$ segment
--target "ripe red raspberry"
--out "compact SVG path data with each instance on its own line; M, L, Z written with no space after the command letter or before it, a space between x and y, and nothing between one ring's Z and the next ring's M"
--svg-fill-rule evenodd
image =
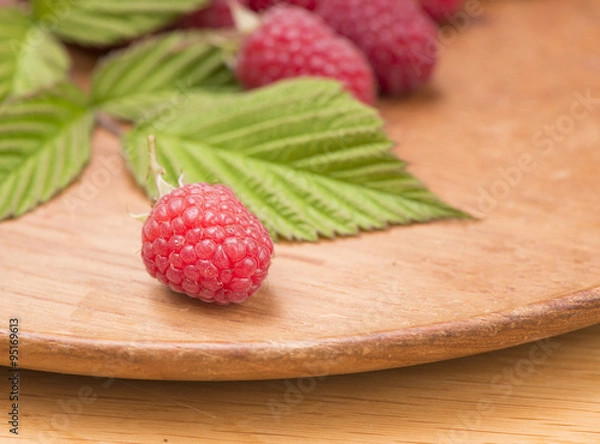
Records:
M320 18L301 8L290 6L278 6L266 11L260 27L246 38L239 53L236 71L239 80L247 89L266 85L281 79L302 76L316 76L333 78L342 82L347 90L351 92L359 99L368 104L374 103L375 95L375 80L371 69L363 54L348 40L335 34Z
M461 6L464 0L420 0L423 8L433 19L439 23L443 23L447 21L454 13L456 13Z
M267 275L273 250L273 244L267 231L260 221L239 201L230 189L223 185L211 185L204 183L192 183L176 189L160 198L144 223L142 234L142 257L148 273L173 290L205 301L223 305L242 302L257 291Z
M318 0L248 0L248 7L255 11L261 11L272 7L278 4L286 4L298 6L311 11L315 10Z
M316 12L336 31L353 41L366 55L376 75L381 91L390 95L399 95L408 93L418 88L430 78L436 61L437 26L420 8L413 0L371 0L367 2L362 0L321 0Z
M178 21L178 26L182 28L215 28L234 27L234 22L227 0L212 0L208 6L185 16ZM237 0L240 5L247 5L248 0Z

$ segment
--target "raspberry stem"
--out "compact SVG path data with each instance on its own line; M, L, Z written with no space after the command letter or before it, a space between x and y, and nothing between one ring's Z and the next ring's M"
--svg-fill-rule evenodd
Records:
M241 35L250 35L260 27L261 23L259 16L249 9L243 6L236 0L227 0L228 5L234 21L235 28Z
M164 168L159 164L157 157L156 144L156 139L154 135L149 135L147 139L149 158L149 169L148 173L152 176L155 182L156 188L159 195L158 198L159 198L169 193L176 188L163 179L163 176L166 172Z

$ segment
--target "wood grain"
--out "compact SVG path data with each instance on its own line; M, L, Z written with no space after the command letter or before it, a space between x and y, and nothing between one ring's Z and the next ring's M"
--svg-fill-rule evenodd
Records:
M464 33L449 27L442 42L442 61L432 87L411 99L381 103L390 136L399 142L396 152L411 163L411 170L449 203L476 214L481 220L417 225L313 244L278 244L268 282L256 296L239 307L214 307L168 291L146 275L139 257L140 225L127 214L145 211L149 204L126 172L114 136L99 130L95 133L93 159L80 179L49 203L20 219L0 223L2 285L0 291L6 317L19 317L22 325L23 368L91 375L160 379L258 379L366 371L436 361L511 346L588 326L600 321L600 220L598 216L600 160L600 61L598 52L600 9L593 0L564 1L481 2L482 16L471 17ZM4 347L8 337L1 331L0 342ZM85 59L76 68L86 73ZM550 34L548 23L557 23Z
M377 372L319 378L234 382L187 382L149 381L97 378L24 371L21 375L21 441L39 444L85 443L108 444L265 443L327 443L470 444L478 443L563 444L597 444L600 440L600 379L597 368L600 362L600 325L573 333L505 350L431 364ZM1 427L0 438L11 442L6 427ZM0 393L5 393L6 381L0 384Z

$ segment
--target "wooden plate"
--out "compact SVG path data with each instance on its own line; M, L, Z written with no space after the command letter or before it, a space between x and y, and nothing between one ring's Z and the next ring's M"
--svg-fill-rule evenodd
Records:
M600 55L598 51L600 10L593 0L566 2L555 0L538 7L536 2L481 3L478 17L471 16L464 32L453 26L445 29L442 41L442 61L432 87L414 98L381 104L391 137L400 142L396 152L411 163L411 169L445 200L480 217L476 222L453 221L396 228L351 238L308 244L279 244L268 282L258 294L239 307L215 307L169 291L146 274L139 256L141 226L127 214L146 210L149 204L127 174L114 137L99 130L95 135L93 159L80 179L52 201L21 218L0 223L2 323L19 317L21 367L39 370L132 378L210 380L278 378L366 371L441 360L502 348L584 327L600 321L600 185ZM0 332L1 349L7 349L7 327ZM1 354L0 364L8 364L8 353Z

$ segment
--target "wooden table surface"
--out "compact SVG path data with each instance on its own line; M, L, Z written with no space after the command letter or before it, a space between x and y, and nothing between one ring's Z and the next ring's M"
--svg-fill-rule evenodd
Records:
M204 442L229 443L499 443L599 443L600 437L600 324L580 331L509 349L449 361L377 372L319 378L234 382L166 382L83 377L28 371L21 372L20 437L25 443L124 443L148 444ZM7 382L3 376L0 386L2 411L8 411ZM10 441L6 423L2 421L0 442Z

